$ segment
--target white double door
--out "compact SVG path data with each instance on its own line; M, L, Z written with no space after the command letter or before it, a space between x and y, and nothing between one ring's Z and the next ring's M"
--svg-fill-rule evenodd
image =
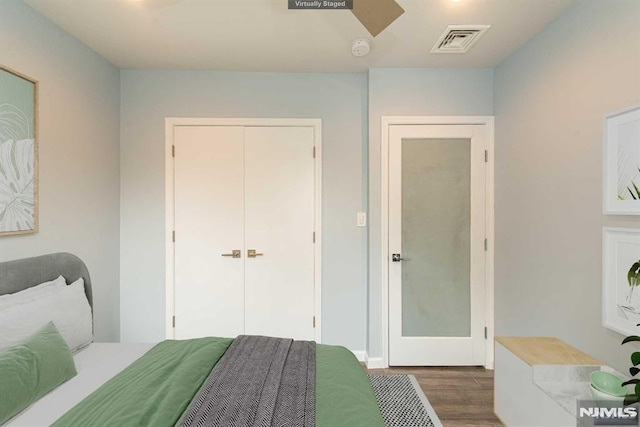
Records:
M486 173L485 152L488 136L487 125L390 125L389 130L389 364L399 366L485 365L485 300L486 248L485 244L486 196Z
M309 340L314 340L314 161L313 157L314 127L182 126L174 128L175 164L175 338L180 339L208 336L234 337L240 334L264 335Z

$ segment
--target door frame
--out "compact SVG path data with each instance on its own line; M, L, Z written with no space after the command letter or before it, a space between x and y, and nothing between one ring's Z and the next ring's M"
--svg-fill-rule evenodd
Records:
M381 216L381 293L382 337L382 367L389 367L389 234L389 127L393 125L482 125L487 126L486 189L486 211L485 226L488 243L485 260L486 264L485 277L486 282L485 299L485 307L487 334L485 352L485 367L492 370L494 366L494 276L495 192L494 145L494 116L383 116L381 120L381 204L380 208Z
M204 118L166 117L165 122L165 268L165 339L173 339L175 334L174 324L175 306L175 250L173 236L175 228L175 187L174 148L174 128L178 126L233 126L256 127L312 127L314 131L314 222L315 234L314 257L314 291L315 341L321 343L322 314L321 307L321 265L322 243L322 119L264 118Z

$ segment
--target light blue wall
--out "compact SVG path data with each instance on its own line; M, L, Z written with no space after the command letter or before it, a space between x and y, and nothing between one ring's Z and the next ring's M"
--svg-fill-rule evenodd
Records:
M556 336L622 371L626 370L631 349L620 346L622 336L602 327L601 313L602 297L602 226L640 227L639 217L602 216L602 189L603 115L640 103L640 4L637 0L579 1L500 65L496 70L495 83L496 121L496 229L495 306L496 335L531 335Z
M380 230L381 176L381 116L432 116L493 115L493 69L395 69L381 68L369 70L369 255L369 300L367 350L370 357L378 357L382 356L381 293L381 235Z
M85 261L92 275L94 298L95 335L97 341L118 341L119 334L119 70L74 38L18 0L0 0L0 63L39 81L39 212L40 230L37 234L0 238L0 261L64 251L76 254Z
M493 115L493 72L489 69L468 69L462 70L374 69L367 76L351 74L278 74L254 73L122 71L122 239L121 252L122 274L122 336L125 341L155 341L163 338L164 310L164 151L164 116L228 117L319 117L323 119L324 154L323 165L323 342L345 345L356 352L368 349L373 358L381 354L379 254L380 122L382 115ZM355 213L369 206L369 234L354 226ZM367 242L370 238L372 258L367 260ZM144 317L138 314L140 300ZM367 274L372 280L367 291Z
M323 122L323 181L322 300L323 342L344 345L355 351L365 350L366 318L366 229L356 227L356 213L366 206L365 156L367 144L366 133L366 76L355 74L289 74L123 70L121 74L121 292L121 332L123 341L157 341L164 338L165 310L165 257L164 234L165 226L164 119L171 116L192 117L262 117L320 118Z

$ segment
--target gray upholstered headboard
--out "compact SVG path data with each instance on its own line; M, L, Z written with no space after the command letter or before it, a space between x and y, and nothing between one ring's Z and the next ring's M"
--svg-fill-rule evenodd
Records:
M0 295L14 293L45 282L54 280L61 275L66 279L69 284L82 277L84 280L85 292L90 305L93 309L91 281L87 267L81 259L74 255L67 253L55 253L36 257L4 262L0 263Z

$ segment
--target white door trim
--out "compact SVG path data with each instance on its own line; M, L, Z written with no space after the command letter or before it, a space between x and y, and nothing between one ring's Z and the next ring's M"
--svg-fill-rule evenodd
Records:
M165 339L174 339L173 317L175 313L174 297L175 277L173 232L175 226L174 201L174 179L175 175L173 155L174 135L174 126L224 126L299 127L313 127L315 152L314 169L315 212L314 283L315 337L316 342L321 343L321 286L322 220L321 221L322 208L322 119L296 119L280 118L274 119L252 118L198 118L166 117L165 122L165 242L166 253L165 264L166 268L165 289Z
M485 363L486 368L493 369L494 361L494 244L494 203L495 199L494 186L494 116L383 116L381 122L381 207L381 273L382 357L383 367L389 367L389 273L388 269L389 249L389 126L395 125L487 125L488 134L487 147L488 153L486 173L486 236L488 243L486 258L486 315L487 339Z

